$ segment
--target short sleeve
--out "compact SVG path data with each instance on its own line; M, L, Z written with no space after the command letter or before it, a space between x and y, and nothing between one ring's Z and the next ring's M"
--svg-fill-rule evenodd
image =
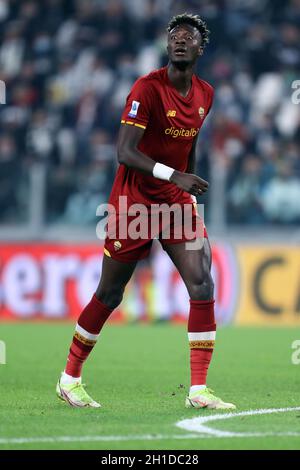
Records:
M150 81L144 78L139 78L134 84L126 100L126 104L124 110L122 114L121 123L124 124L129 124L137 126L146 129L150 116L152 107L153 99L153 93L152 86Z

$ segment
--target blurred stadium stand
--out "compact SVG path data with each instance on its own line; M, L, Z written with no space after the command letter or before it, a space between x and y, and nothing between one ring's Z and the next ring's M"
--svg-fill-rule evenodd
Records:
M228 233L234 228L241 235L258 229L263 234L284 226L287 234L293 233L300 220L300 106L292 103L292 82L300 78L300 0L207 0L190 1L152 0L22 0L0 0L0 79L6 83L7 103L0 106L0 230L2 239L51 238L95 238L96 206L107 201L117 163L115 147L121 112L130 87L136 78L167 63L165 49L166 25L171 15L185 11L198 13L206 20L211 31L211 41L198 65L201 77L213 84L216 90L214 107L201 133L199 144L198 173L212 183L205 201L205 217L211 232L217 234ZM11 230L17 224L18 230Z

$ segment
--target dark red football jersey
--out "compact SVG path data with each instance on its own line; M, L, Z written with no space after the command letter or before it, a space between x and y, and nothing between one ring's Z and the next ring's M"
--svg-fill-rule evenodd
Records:
M167 165L182 172L186 171L193 141L200 129L211 107L213 98L213 87L193 74L191 89L186 97L181 96L169 79L166 66L140 78L135 82L127 98L126 105L122 115L121 124L126 125L134 125L146 129L137 149L156 161ZM141 203L147 205L165 203L191 203L191 196L172 183L145 174L121 164L118 169L112 190L109 202L117 208L119 196L127 196L128 204Z

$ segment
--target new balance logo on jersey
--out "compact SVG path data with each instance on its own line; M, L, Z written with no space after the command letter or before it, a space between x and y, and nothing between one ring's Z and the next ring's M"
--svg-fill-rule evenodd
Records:
M138 110L140 104L141 103L137 101L133 101L132 104L130 112L128 114L129 117L134 118L137 116Z
M168 110L167 115L167 117L175 117L176 115L176 110Z

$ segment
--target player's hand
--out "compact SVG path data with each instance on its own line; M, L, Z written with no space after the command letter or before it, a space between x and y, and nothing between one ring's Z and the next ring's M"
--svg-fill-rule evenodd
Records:
M187 192L196 196L201 195L207 191L209 183L201 178L193 174L183 173L175 170L170 179L170 182L174 183L180 188Z

